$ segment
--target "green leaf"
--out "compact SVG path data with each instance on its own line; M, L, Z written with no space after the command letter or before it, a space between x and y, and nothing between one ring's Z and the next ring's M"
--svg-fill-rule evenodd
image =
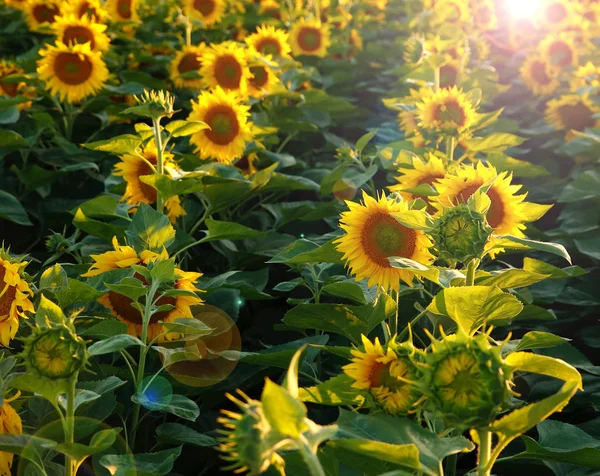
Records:
M560 279L572 277L578 277L587 274L587 271L578 266L572 266L565 268L559 268L542 261L527 257L523 261L523 269L527 271L546 275L552 278Z
M18 121L20 116L20 112L17 106L12 106L4 108L0 108L0 124L12 124Z
M304 345L295 352L290 362L283 385L294 399L298 399L298 377L300 361L301 357L303 353L306 349L306 345Z
M152 400L143 394L133 394L131 400L136 403L139 403L149 410L154 411L158 411L172 414L192 422L196 421L200 413L198 405L192 400L185 396L176 394L171 395L167 394L160 400Z
M165 201L173 196L178 196L203 191L204 185L197 175L188 176L178 179L174 179L167 175L152 174L154 175L150 175L140 176L140 180L157 190Z
M306 428L305 418L307 414L307 410L303 403L292 396L289 391L273 382L267 377L261 399L264 414L270 425L282 435L296 439Z
M546 348L560 345L570 340L550 333L539 331L530 331L523 336L515 349L517 351L528 350L538 348Z
M394 300L386 294L381 294L375 303L362 306L358 306L335 304L301 304L286 313L284 323L292 327L303 329L314 329L337 333L345 336L356 343L360 343L361 334L367 335L380 323L395 314L396 308Z
M103 355L115 352L135 345L138 346L145 347L142 341L135 337L130 335L125 334L123 335L117 335L97 342L88 347L89 353L93 356Z
M477 275L475 282L477 285L488 286L495 286L501 289L515 289L529 286L545 279L549 277L549 275L539 273L524 269L512 268L495 271L493 271L486 276L481 277Z
M510 147L521 145L527 139L508 133L495 133L482 137L475 137L465 142L469 152L483 152L487 153L494 152L501 152Z
M357 153L360 155L368 143L374 138L378 131L377 130L366 133L361 137L360 137L356 143L356 147L355 148Z
M535 250L547 252L562 257L571 263L571 259L567 251L563 245L555 243L536 241L509 235L503 235L501 236L495 236L494 242L494 246L489 249L488 252L493 250L500 249L529 250Z
M563 380L570 383L575 383L577 389L583 389L582 382L582 378L576 368L562 360L547 356L523 352L512 352L505 359L507 364L517 370L532 373L544 375Z
M591 169L583 172L574 180L568 184L563 190L558 200L560 203L569 203L592 199L600 197L600 174L597 170Z
M190 318L177 318L171 322L164 322L163 325L171 332L179 333L189 337L194 336L200 337L199 336L211 334L215 329L209 327L204 323L196 319Z
M17 198L5 191L0 190L0 217L20 225L29 226L33 225L30 220L27 213Z
M68 284L68 279L66 273L60 264L55 264L45 270L42 274L40 278L39 286L41 290L47 290L54 293L60 290L65 288Z
M484 324L513 318L521 312L523 305L515 296L505 293L496 287L480 286L468 286L466 287L453 287L444 289L439 292L427 308L427 310L435 314L445 315L449 317L462 329L470 335Z
M136 301L147 293L147 287L139 279L131 277L126 277L118 284L105 283L105 285L109 290L121 295L125 296L135 301Z
M367 303L363 290L358 284L348 281L341 282L337 282L325 285L322 289L323 293L345 299L348 299L363 304Z
M118 202L116 197L109 195L102 195L93 198L82 203L70 212L75 214L79 208L87 217L104 218L113 218L115 217L122 218L121 216L116 214Z
M237 223L232 222L218 221L207 217L205 223L208 229L206 237L199 241L204 242L222 240L240 240L260 237L265 233Z
M399 223L406 227L413 229L426 231L430 231L431 229L427 215L420 210L407 210L402 212L396 212L392 215Z
M58 443L48 439L25 434L18 435L14 434L0 434L0 451L15 454L31 462L45 474L44 469L44 461L41 456L49 449L52 449Z
M169 123L165 128L169 133L170 131L172 137L183 137L188 136L206 129L210 129L209 125L204 122L200 121L193 121L177 120Z
M416 446L412 444L397 445L370 440L348 439L338 439L327 443L331 448L338 448L349 451L375 459L379 461L384 461L413 470L421 471L422 469L419 459L419 452ZM428 470L427 474L438 474Z
M80 335L90 338L97 339L104 339L128 333L127 332L127 325L124 323L115 319L107 319L79 332Z
M186 426L178 423L164 423L157 427L156 431L156 435L159 442L175 443L180 444L191 444L196 446L207 447L216 446L219 442L212 437L208 436Z
M94 142L81 144L83 147L94 150L109 152L115 155L120 155L131 154L136 155L136 149L141 146L142 142L141 138L139 136L131 134L125 134L108 139Z
M458 279L465 279L465 275L460 271L454 269L431 266L426 266L416 261L407 258L397 257L388 257L391 266L395 268L402 269L429 280L444 288L450 287L453 280Z
M26 141L21 135L14 131L10 130L0 130L0 148L17 148L26 147L27 145Z
M175 230L169 221L168 217L158 212L145 203L141 203L129 227L126 232L129 244L135 248L138 252L145 250L151 250L159 253L173 241L175 237Z
M299 389L299 399L305 402L314 403L333 406L350 405L362 406L366 399L364 393L356 389L352 388L353 379L344 374L340 374L316 386L308 387Z
M99 237L106 241L110 242L114 236L120 239L124 237L127 228L124 226L107 223L87 217L83 211L79 208L75 213L73 224L79 229L93 236Z
M157 262L153 265L151 269L150 274L153 280L162 283L174 281L176 277L175 274L175 266L174 259L168 259L166 260L161 260Z
M119 427L115 429L102 430L93 435L89 445L86 445L78 443L64 443L58 444L52 448L58 452L66 455L78 462L81 462L89 456L106 450L112 446L121 430Z
M100 395L110 392L126 384L127 382L115 376L110 376L102 380L94 381L78 382L77 386L82 389L90 391Z
M68 278L67 281L67 285L63 288L56 291L55 295L60 306L64 308L74 303L86 301L93 301L103 295L104 293L81 281L76 279Z
M155 453L116 455L105 455L101 457L100 464L109 470L111 476L159 476L171 474L175 460L180 456L182 447L180 446L175 448L162 451Z
M499 153L491 153L486 158L487 162L494 166L499 172L507 171L513 173L514 177L527 178L537 178L537 177L550 175L549 171L541 165L533 164L529 162L521 160Z
M37 307L35 319L37 324L41 327L47 327L51 324L64 324L66 319L62 309L56 304L48 299L43 295L41 295L39 303Z

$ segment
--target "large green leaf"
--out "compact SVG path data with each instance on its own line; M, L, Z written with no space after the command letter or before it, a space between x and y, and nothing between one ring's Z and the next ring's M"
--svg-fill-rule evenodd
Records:
M315 386L299 389L299 397L302 401L307 402L333 406L348 405L353 405L362 406L368 397L368 395L356 389L352 388L353 379L344 374L340 374L326 381Z
M307 410L304 404L298 400L286 389L274 383L267 378L261 399L264 415L272 427L281 434L295 439L307 429L305 421Z
M415 276L427 279L437 284L442 287L446 288L450 287L453 280L458 279L465 279L465 275L460 271L454 269L444 268L433 266L426 266L411 259L399 257L389 257L388 260L392 267L404 270L414 274Z
M207 235L200 241L204 242L222 240L240 240L253 238L257 238L263 235L263 232L255 230L240 224L232 222L219 221L208 218L205 222L207 229Z
M565 247L561 244L537 241L518 237L509 235L503 235L501 236L495 236L492 247L487 251L492 251L500 249L527 250L542 251L562 257L570 263L571 263L571 258Z
M160 252L174 240L175 236L175 230L167 217L163 214L158 212L145 203L141 203L126 233L129 243L139 252L143 250L150 250Z
M399 445L370 440L348 439L338 439L328 443L329 446L335 449L339 448L381 461L385 461L393 464L413 470L422 471L426 474L431 475L440 474L422 467L419 460L419 452L415 444L407 444Z
M177 423L164 423L157 427L156 432L156 436L160 442L164 442L182 444L187 443L192 445L205 447L208 446L215 446L219 443L215 438L201 433L184 425Z
M26 211L18 199L6 191L0 190L0 219L5 219L11 221L20 225L31 226L33 225L30 220Z
M517 351L528 350L536 348L545 348L558 346L570 340L550 333L539 331L532 331L525 334L521 339L515 350Z
M130 455L104 455L100 460L100 464L110 471L111 476L129 476L133 475L140 476L159 476L171 474L175 460L180 456L182 447L180 446L175 448L162 451L155 453L150 453Z

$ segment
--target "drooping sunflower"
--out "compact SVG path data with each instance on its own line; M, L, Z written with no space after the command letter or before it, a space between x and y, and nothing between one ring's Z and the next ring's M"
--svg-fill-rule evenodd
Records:
M108 78L109 73L100 52L91 50L89 43L81 44L73 44L68 46L58 40L55 45L48 45L38 53L43 57L38 62L37 71L41 80L45 81L45 88L53 94L58 94L61 100L65 100L71 103L77 103L88 96L94 94L103 88Z
M364 351L356 349L350 350L353 358L351 363L343 367L344 373L354 380L352 387L361 390L369 390L378 402L388 413L406 415L415 411L415 407L421 396L414 384L418 379L418 372L416 367L411 361L407 352L398 352L389 345L384 348L376 337L372 344L366 336L361 335ZM403 350L400 346L399 350Z
M33 312L34 308L31 300L33 293L25 279L24 270L28 263L11 257L3 248L0 248L0 345L8 347L11 341L15 336L19 327L19 318L26 318L25 311Z
M3 60L0 60L0 96L15 97L19 95L29 97L33 97L34 95L33 91L28 88L27 84L23 81L14 82L3 78L13 75L19 75L24 73L24 70L14 65ZM19 110L30 107L32 103L29 101L17 105Z
M588 96L581 96L574 94L568 94L555 99L550 100L547 104L545 114L547 123L559 130L563 130L567 131L566 140L574 138L573 131L583 131L589 127L598 127L600 124L600 120L593 118L594 114L600 112L600 107L593 102Z
M560 85L558 78L559 70L539 55L529 55L526 59L520 69L521 78L524 84L536 95L549 95L556 91Z
M110 41L109 37L105 33L107 26L93 21L86 14L79 18L74 14L68 14L63 16L57 17L52 26L57 37L57 40L67 45L73 43L80 44L89 43L92 50L99 51L104 51L108 49Z
M234 42L226 42L228 43L216 44L207 48L201 59L201 72L203 84L206 88L210 88L218 86L227 91L231 91L236 92L242 96L247 96L248 81L251 76L248 66L246 53L240 45Z
M465 93L457 87L440 89L438 92L431 92L423 97L421 102L417 102L417 118L420 127L429 131L451 135L459 135L469 128L474 122L475 114L475 108Z
M86 15L94 22L103 23L108 19L108 13L104 7L100 0L72 0L63 5L63 14L73 14L80 18Z
M187 17L196 20L201 21L205 27L209 27L221 21L225 14L226 7L227 3L226 0L184 0L184 10Z
M111 21L116 22L139 22L138 5L138 0L107 0L106 5Z
M497 18L494 4L492 0L476 1L471 7L472 13L475 25L480 31L486 31L494 29L497 23Z
M290 55L291 49L288 43L288 34L284 30L275 28L274 26L268 25L264 26L259 26L256 32L245 38L246 44L264 56L271 55L274 57L289 57Z
M589 88L594 90L589 92L594 95L600 95L600 67L589 61L588 63L578 68L573 75L569 84L572 92L576 92L582 88Z
M318 21L307 21L303 19L293 25L289 33L289 40L292 52L296 56L302 56L300 55L325 57L330 44L330 31L329 26Z
M26 15L25 19L28 26L31 31L39 31L50 26L61 13L62 3L58 0L27 0L24 11Z
M118 241L115 236L112 242L114 250L97 255L90 255L94 261L87 273L80 275L84 277L93 277L112 270L130 268L132 264L145 265L160 259L168 259L168 255L165 249L161 254L147 251L138 254L132 247L119 245ZM168 297L163 297L156 302L157 306L166 305L173 305L173 309L156 313L152 316L148 330L148 339L152 340L167 330L165 326L158 321L171 322L178 318L194 318L189 307L202 303L202 299L196 296L186 296ZM128 326L129 335L141 336L142 330L142 313L131 306L133 300L110 290L98 299L99 302L112 311L114 315ZM175 267L176 280L173 288L197 292L201 291L194 284L201 277L203 273L187 272ZM147 285L148 284L142 275L135 273L133 277ZM178 337L170 333L165 336L167 340Z
M426 157L426 161L416 157L412 161L412 169L406 168L400 170L401 175L395 177L398 183L387 188L392 192L396 192L400 194L404 200L409 201L419 197L429 204L428 211L431 213L435 211L431 206L429 196L421 195L416 195L404 190L416 188L422 185L433 185L437 180L445 177L446 172L442 159L430 153Z
M9 403L19 397L21 393L17 393L13 398L4 398L4 402L0 409L0 434L13 435L18 435L22 434L22 421L19 415ZM0 452L0 474L8 476L12 474L11 469L14 457L14 454L6 452Z
M141 203L151 204L156 203L157 197L157 190L151 186L141 181L140 177L153 175L154 173L149 164L156 166L157 162L157 148L153 141L147 144L141 152L143 158L138 155L131 154L127 154L120 157L121 160L115 166L116 171L114 175L123 177L127 184L122 200L131 205L137 206ZM178 217L183 216L187 214L183 208L179 197L175 195L166 200L165 206L167 210L167 214L171 222L175 223ZM163 158L163 165L166 172L173 176L177 174L177 168L172 161L173 155L165 151ZM135 212L137 208L133 208L131 211Z
M454 174L447 174L444 178L437 181L435 185L438 195L431 199L433 206L441 213L445 207L451 207L460 203L465 203L481 186L491 184L487 193L491 203L486 216L489 225L493 228L496 235L509 235L524 237L523 231L526 227L525 223L538 219L551 207L525 202L526 194L516 195L523 186L511 184L512 174L505 172L498 173L493 166L480 162L475 166L464 166L456 170Z
M540 43L540 51L543 57L547 59L551 65L562 68L577 65L579 61L578 49L571 35L563 33L559 34L560 35L551 34Z
M170 65L170 77L177 88L200 89L202 85L202 81L200 77L201 58L206 50L206 45L203 43L197 46L185 46L178 52ZM196 75L199 77L181 77L186 74L191 75Z
M239 99L235 93L227 92L217 86L212 92L203 91L198 98L197 102L192 102L192 111L188 117L189 121L202 121L208 124L211 128L193 134L190 138L190 143L196 147L196 152L203 158L211 158L221 162L229 163L243 155L247 142L251 141L253 136L251 129L251 125L248 121L249 113L249 107L240 103Z
M394 218L394 214L410 211L408 202L389 199L383 195L378 200L363 192L363 204L347 201L350 210L341 214L340 227L347 233L334 242L338 251L342 252L347 266L357 281L368 278L368 286L376 285L386 290L391 289L398 290L401 280L412 286L413 274L407 271L392 267L387 258L396 256L410 259L427 265L433 258L428 249L432 243L424 232L403 226Z

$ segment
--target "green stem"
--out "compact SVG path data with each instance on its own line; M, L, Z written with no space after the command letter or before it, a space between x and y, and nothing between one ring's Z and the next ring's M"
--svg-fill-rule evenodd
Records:
M491 465L492 461L490 459L491 455L492 437L492 433L487 430L478 430L479 440L479 448L478 461L477 476L490 476L491 472Z
M410 323L410 327L413 328L427 312L426 310L421 311L416 317L412 319ZM409 326L406 326L398 336L398 337L397 341L400 342L406 337L409 331Z
M445 461L445 470L444 475L447 476L455 476L456 474L456 469L458 456L456 453L448 456Z
M163 155L164 151L163 148L162 137L160 127L160 118L153 119L153 123L154 135L156 144L157 152L157 160L156 173L160 175L164 175L164 162ZM159 192L157 194L157 200L156 204L157 210L162 213L163 207L163 199Z
M446 146L446 154L449 161L449 162L453 162L454 157L455 143L455 138L451 136L447 137Z
M440 88L440 68L438 67L437 66L434 70L434 87L435 92L438 92Z
M296 136L297 134L297 132L292 132L294 133L289 134L282 142L276 151L276 153L280 153L290 140Z
M467 269L466 282L466 286L472 286L474 285L475 277L475 273L479 264L479 259L473 259L468 265Z
M77 374L74 374L70 380L67 395L67 405L65 423L65 440L68 445L72 445L74 442L74 430L75 408L75 387L77 378ZM77 470L78 462L65 454L65 476L75 476Z
M318 457L312 450L308 441L301 433L297 441L301 455L310 472L311 476L325 476L325 473Z
M399 304L400 294L399 290L395 292L395 300L396 308L395 312L391 317L389 322L390 326L390 333L392 337L397 335L398 331L399 317Z

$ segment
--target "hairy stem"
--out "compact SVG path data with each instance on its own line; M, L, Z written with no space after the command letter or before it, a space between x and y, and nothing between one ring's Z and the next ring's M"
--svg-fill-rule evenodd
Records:
M312 450L308 441L303 435L300 435L297 441L301 455L310 472L311 476L326 476L318 457Z
M153 119L153 128L157 151L157 160L156 173L160 175L164 175L164 160L163 156L164 152L163 148L162 137L160 127L160 118L156 118L158 119ZM163 198L157 190L157 198L156 205L157 211L162 212L164 203L163 202Z
M485 430L478 430L479 440L479 448L478 459L477 476L489 476L491 473L491 457L492 435L491 431Z

